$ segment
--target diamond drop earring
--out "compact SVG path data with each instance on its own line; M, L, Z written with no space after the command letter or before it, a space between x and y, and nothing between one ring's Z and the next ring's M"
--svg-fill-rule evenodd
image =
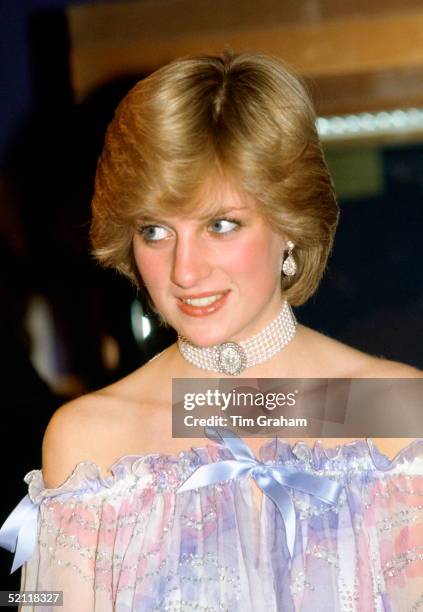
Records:
M292 252L295 246L292 241L288 240L287 243L288 255L284 260L282 266L282 271L285 276L294 276L297 271L297 266L294 258Z

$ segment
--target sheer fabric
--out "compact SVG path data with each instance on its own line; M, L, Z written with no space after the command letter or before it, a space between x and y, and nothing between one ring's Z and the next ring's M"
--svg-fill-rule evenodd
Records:
M200 465L232 458L230 450L214 443L174 455L124 456L111 467L112 476L102 477L95 463L81 463L59 489L45 489L39 469L26 475L31 501L39 506L37 547L22 570L22 590L64 590L64 612L160 611L297 612L414 612L423 609L423 440L414 441L391 461L377 450L372 441L358 441L329 450L317 442L313 448L302 442L293 447L286 441L274 440L262 446L259 459L270 464L293 465L302 470L334 479L344 485L338 503L333 506L305 493L289 490L297 513L294 557L289 556L283 522L272 501L264 495L261 512L256 505L251 478L239 478L177 494L177 487Z

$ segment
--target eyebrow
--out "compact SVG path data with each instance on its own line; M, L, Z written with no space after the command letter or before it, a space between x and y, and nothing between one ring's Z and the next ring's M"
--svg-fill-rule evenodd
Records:
M223 217L230 213L245 210L250 208L246 206L233 207L235 206L221 206L215 209L212 209L199 216L200 221L205 221L212 218Z
M199 221L204 222L208 220L220 217L224 217L230 213L249 209L249 206L241 206L237 207L229 206L220 206L215 209L212 208L202 214L198 216ZM155 223L159 224L162 223L166 223L171 217L166 217L164 216L160 218L155 216L151 214L143 214L138 219L138 223ZM184 216L183 214L178 216Z

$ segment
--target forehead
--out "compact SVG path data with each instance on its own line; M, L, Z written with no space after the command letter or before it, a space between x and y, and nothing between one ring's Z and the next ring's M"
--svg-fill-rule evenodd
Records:
M192 194L175 202L165 198L154 206L149 206L148 209L143 211L143 216L157 215L171 217L206 219L216 215L234 210L241 210L259 212L258 204L253 196L246 193L237 185L233 181L219 180L207 180Z
M211 181L205 183L192 200L191 213L196 216L209 216L225 210L241 209L257 210L257 204L254 198L250 195L246 193L237 185L228 181Z

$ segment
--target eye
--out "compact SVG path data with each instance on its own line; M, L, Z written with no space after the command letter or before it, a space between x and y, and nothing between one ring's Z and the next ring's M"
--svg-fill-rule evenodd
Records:
M238 230L241 225L239 221L227 219L215 219L210 223L209 227L212 232L218 234L226 234Z
M169 236L169 230L162 226L158 225L148 225L138 229L138 233L140 233L145 242L156 242L164 239Z

